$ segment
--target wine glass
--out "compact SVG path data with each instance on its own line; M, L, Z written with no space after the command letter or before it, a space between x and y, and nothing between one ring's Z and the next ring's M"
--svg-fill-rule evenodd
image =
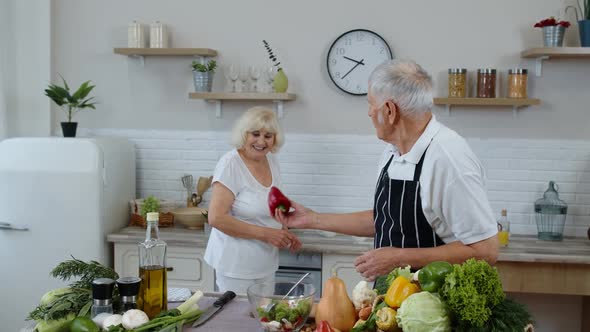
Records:
M276 75L278 71L276 67L274 66L270 66L265 70L265 74L267 85L267 91L272 93L274 90L273 84L274 80L274 78Z
M261 75L261 71L259 67L254 65L251 65L249 69L251 80L252 78L252 91L255 92L260 92L259 89L258 83L257 82Z
M241 92L248 92L247 82L249 78L249 74L248 67L246 66L241 66L239 73L239 78L242 83L241 86Z
M231 85L229 88L230 92L235 92L237 91L236 86L236 82L238 79L239 73L238 68L233 64L229 64L231 65L226 65L224 69L224 73L227 80L231 81Z

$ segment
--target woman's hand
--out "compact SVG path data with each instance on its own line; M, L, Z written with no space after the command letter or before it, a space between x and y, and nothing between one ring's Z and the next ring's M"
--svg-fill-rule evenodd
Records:
M290 248L291 251L295 251L301 249L301 242L298 237L291 233L285 229L279 229L267 228L264 233L263 237L264 241L280 249L286 248Z
M311 228L311 226L318 222L318 217L317 213L291 200L291 206L293 210L286 213L277 208L275 211L275 219L284 225L290 228Z

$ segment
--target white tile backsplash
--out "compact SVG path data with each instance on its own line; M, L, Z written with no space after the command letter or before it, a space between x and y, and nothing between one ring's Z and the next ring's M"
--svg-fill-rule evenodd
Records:
M559 184L560 197L569 204L565 235L585 236L590 223L590 142L578 140L482 139L473 138L467 140L486 168L488 179L488 193L492 207L499 217L500 209L507 208L514 233L525 234L537 234L532 205L542 195L550 179ZM375 137L368 135L287 134L286 143L279 155L285 192L294 199L311 208L324 212L347 212L371 208L377 169L377 161L385 145ZM112 136L125 137L134 142L137 150L137 196L144 197L151 194L164 199L184 201L185 191L179 178L185 174L192 174L195 178L211 175L218 159L231 148L229 142L230 132L212 131L135 130L111 129L82 129L81 134L85 136ZM205 205L210 196L208 192L204 197Z

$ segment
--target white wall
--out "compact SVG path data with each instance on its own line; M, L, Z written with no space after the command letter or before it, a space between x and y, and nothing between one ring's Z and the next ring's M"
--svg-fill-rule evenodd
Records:
M48 136L51 131L51 111L49 99L43 95L43 90L50 81L51 51L51 1L45 0L2 0L2 6L3 32L0 39L5 59L5 66L3 72L3 81L5 85L7 114L7 136Z
M325 63L326 52L332 41L343 32L356 28L368 28L381 34L389 43L395 56L414 58L433 74L438 95L446 95L446 68L460 66L473 70L480 67L494 67L504 72L508 67L521 66L532 69L534 61L520 58L520 53L524 48L542 45L541 30L531 27L539 19L560 13L564 7L564 0L479 1L461 0L435 1L336 1L271 1L267 0L233 1L228 0L210 1L179 0L163 2L158 0L99 1L55 0L54 33L55 62L52 75L62 74L74 84L90 79L97 83L96 94L101 103L96 111L84 112L77 117L84 127L181 129L194 130L211 130L228 129L241 111L254 103L228 103L223 119L215 119L213 105L200 100L188 100L187 93L193 90L189 66L191 57L148 57L143 68L135 60L113 53L113 47L126 47L127 25L133 18L147 24L159 20L170 27L173 47L207 47L217 49L220 64L263 64L267 58L261 40L268 40L283 64L290 81L290 91L298 94L298 100L286 105L287 116L283 122L288 132L373 134L373 128L367 117L366 98L345 95L333 86L326 74ZM562 138L589 138L586 87L590 69L590 60L546 61L543 78L530 75L530 95L542 99L542 106L525 108L515 120L508 108L463 108L439 119L465 136L476 137ZM577 29L574 23L567 33L567 44L578 44ZM213 88L222 89L224 80L219 72Z

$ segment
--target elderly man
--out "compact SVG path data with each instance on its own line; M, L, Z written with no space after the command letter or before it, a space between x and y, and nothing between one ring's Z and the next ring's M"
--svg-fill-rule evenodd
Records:
M416 269L434 261L445 261L459 263L473 257L495 264L498 254L497 228L484 186L484 171L481 164L464 139L454 131L439 123L431 112L432 104L432 79L422 67L411 61L392 60L379 65L369 77L368 114L376 130L377 137L388 143L380 159L378 180L376 186L373 209L354 213L340 214L317 213L293 201L294 210L287 214L278 213L277 219L292 228L312 228L359 236L374 237L374 248L355 259L356 270L364 277L371 280L388 273L395 267L410 265Z

